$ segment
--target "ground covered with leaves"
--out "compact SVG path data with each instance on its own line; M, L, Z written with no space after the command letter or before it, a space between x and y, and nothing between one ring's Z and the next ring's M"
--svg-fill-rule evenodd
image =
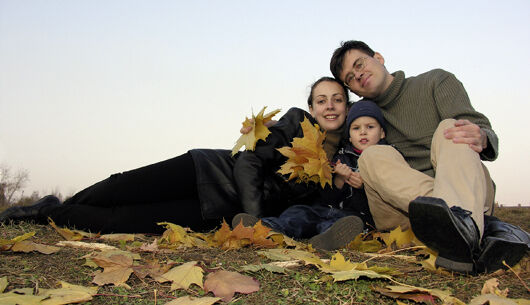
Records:
M476 297L481 295L492 304L529 304L530 257L528 253L517 266L490 274L464 275L433 268L428 251L411 243L414 237L400 231L384 235L376 233L350 244L347 249L331 252L315 251L305 243L298 243L260 228L231 230L227 226L209 234L194 234L171 224L164 224L168 230L163 236L130 235L92 236L47 225L37 225L23 222L0 225L0 304L68 304L76 300L86 300L84 304L193 304L190 297L200 304L468 304L486 304ZM530 208L497 208L496 215L502 219L520 226L528 231L530 227ZM34 296L33 301L8 303L9 298L1 299L7 294L15 298L22 296ZM493 303L497 298L501 303Z

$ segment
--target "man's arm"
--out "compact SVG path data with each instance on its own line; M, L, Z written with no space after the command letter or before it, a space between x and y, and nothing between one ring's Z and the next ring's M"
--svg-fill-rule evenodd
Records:
M442 119L453 118L457 120L455 127L447 129L444 134L447 139L451 139L456 143L463 143L467 144L474 150L480 154L481 159L491 161L496 160L498 153L498 137L492 129L488 118L474 109L462 84L453 74L443 71L443 78L435 87L434 94L437 106Z

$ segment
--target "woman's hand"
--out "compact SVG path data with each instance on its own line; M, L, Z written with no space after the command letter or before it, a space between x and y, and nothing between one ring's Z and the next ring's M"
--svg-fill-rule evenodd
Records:
M240 133L243 134L247 134L251 132L253 128L252 126L246 126L248 127L243 127L240 129ZM275 125L278 121L276 120L270 120L263 124L268 128L269 128ZM250 119L250 122L253 123L254 121L254 119Z

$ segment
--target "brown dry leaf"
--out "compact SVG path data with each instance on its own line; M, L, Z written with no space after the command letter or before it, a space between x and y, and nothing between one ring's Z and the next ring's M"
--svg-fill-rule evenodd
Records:
M507 297L508 295L509 289L507 288L503 290L500 290L498 286L499 286L499 282L497 278L491 278L485 282L482 289L481 290L481 294L495 294L495 295Z
M187 289L191 284L195 284L202 288L203 288L203 269L198 266L196 261L190 261L174 268L163 274L158 280L160 283L164 282L171 281L171 291L178 289Z
M43 254L50 254L58 252L60 249L59 247L51 246L50 245L38 244L31 241L23 240L25 241L18 242L13 245L11 249L11 251L16 252L23 252L28 253L34 251L36 251Z
M215 303L222 299L221 298L215 297L209 297L193 298L189 296L185 296L178 298L164 304L165 305L210 305Z
M95 275L93 282L100 286L107 284L113 284L116 286L121 286L129 289L130 287L125 283L133 271L132 266L135 255L127 251L115 250L111 250L98 253L94 253L84 256L84 258L89 258L100 267L104 268L103 272L100 272Z
M240 274L236 272L232 272L221 270L207 275L204 285L205 292L213 292L215 296L220 297L226 302L230 301L236 292L247 294L255 292L259 290L259 282L251 277Z
M268 238L270 229L262 225L260 220L252 227L244 227L241 223L236 226L232 232L227 223L223 220L221 228L215 232L210 244L213 246L221 247L223 249L238 249L249 245L253 245L257 247L274 247L279 245L273 240Z
M275 115L282 110L277 109L264 115L264 113L266 106L256 116L252 115L252 120L247 118L245 120L243 123L243 127L252 127L252 129L249 133L241 135L237 141L232 151L232 156L235 155L244 145L246 150L254 151L257 141L262 139L264 142L270 133L269 129L264 125L266 123L271 120L274 115Z
M48 221L51 226L64 238L69 241L77 241L81 240L85 238L97 238L99 235L99 233L95 234L94 233L90 233L78 230L72 230L65 228L61 228L56 225L51 218L48 218Z
M320 131L318 124L312 125L306 117L304 121L300 123L303 131L303 138L294 138L291 143L292 147L287 146L277 149L280 153L289 159L285 162L277 172L283 175L289 175L287 180L291 180L296 178L296 182L312 182L319 183L323 187L327 184L331 185L332 170L328 159L322 145L326 135Z
M417 302L424 302L432 304L436 304L433 297L440 299L444 304L461 305L465 305L465 303L455 297L451 296L449 292L436 289L427 289L419 287L410 286L394 285L390 285L385 288L374 287L372 289L384 295L397 299L406 299L413 300Z
M163 281L162 275L167 272L171 268L174 263L161 264L155 259L153 260L147 260L145 264L141 265L133 265L133 271L135 275L142 279L148 276L158 281Z

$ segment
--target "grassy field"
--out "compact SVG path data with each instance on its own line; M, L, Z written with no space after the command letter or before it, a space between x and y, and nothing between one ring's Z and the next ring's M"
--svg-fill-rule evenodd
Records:
M301 266L290 268L288 274L274 273L265 270L249 273L240 270L243 265L271 262L256 253L256 249L248 248L225 251L217 248L207 249L190 248L169 253L141 253L142 261L179 262L197 261L205 270L220 269L238 272L252 276L261 283L259 291L251 294L237 294L228 304L396 304L395 300L375 292L373 287L384 287L393 283L386 280L365 278L338 282L326 281L323 273L311 266ZM94 269L85 266L81 257L93 251L71 248L62 248L59 252L48 255L33 252L29 253L16 253L9 251L0 251L0 278L6 276L9 283L5 291L26 287L54 288L59 280L83 286L91 286ZM454 296L467 303L475 296L479 295L484 282L491 278L498 278L501 289L509 288L509 298L530 299L530 292L524 285L530 285L530 256L528 252L520 264L519 278L510 271L499 271L492 274L483 274L475 276L458 274L437 274L424 270L422 266L396 258L379 258L370 261L369 265L395 268L401 273L392 277L396 280L404 284L431 289L441 289L450 291ZM156 292L156 304L164 304L179 296L187 295L196 296L207 295L200 287L193 285L187 290L170 291L170 284L161 284L148 277L141 279L132 274L127 282L131 289L109 286L100 287L97 295L88 304L155 304L155 290ZM0 225L0 239L10 239L28 232L36 231L32 241L52 245L64 239L52 227L22 222ZM520 208L505 207L496 209L496 216L504 220L530 230L530 208ZM353 262L363 261L368 258L365 254L351 250L340 250L342 254ZM98 241L126 249L127 243L123 242ZM139 236L141 242L151 242L156 236ZM334 253L318 252L322 258L329 258ZM404 304L414 304L414 302L403 300Z

